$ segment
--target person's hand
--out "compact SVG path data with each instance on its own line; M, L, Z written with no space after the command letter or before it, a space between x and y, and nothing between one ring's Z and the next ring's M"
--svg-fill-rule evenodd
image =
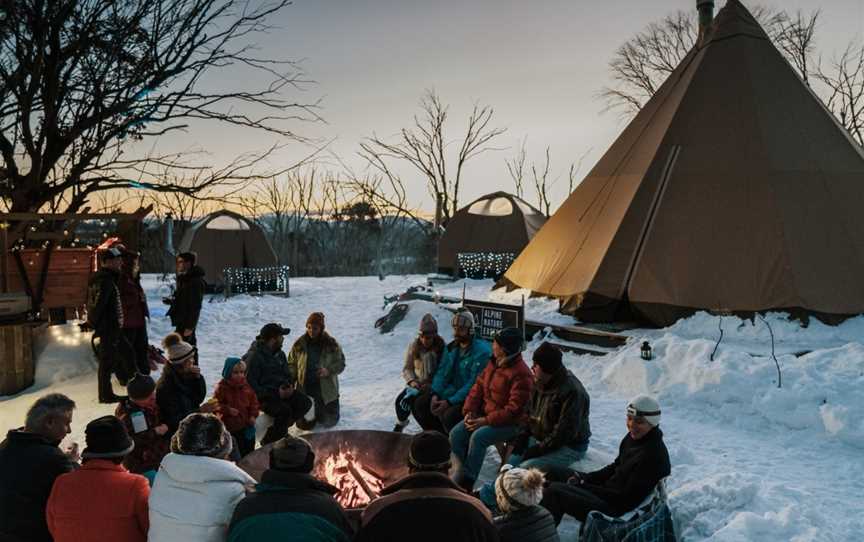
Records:
M229 415L234 416L240 415L239 414L239 410L235 408L231 407L228 407L228 411Z
M194 332L194 330L190 329L185 329L184 331L183 329L182 335L183 337L187 337L191 336Z
M198 412L205 413L215 413L219 407L218 403L209 401L204 403L199 407Z
M330 376L330 370L325 367L320 367L317 372L318 377L321 378L326 378Z
M294 386L290 384L282 384L279 389L279 395L281 399L287 399L291 397L294 392Z
M416 389L420 389L420 385L419 384L416 380L412 380L412 381L408 383L408 386L413 388Z
M488 420L484 417L475 417L465 422L466 429L473 432L483 426L488 425Z
M254 426L256 422L256 417L252 416L250 416L248 420L249 425Z
M159 436L163 436L169 431L169 427L165 424L162 424L154 428L155 433Z
M201 372L200 367L196 365L192 365L186 370L188 375L199 376Z
M65 455L69 458L70 461L75 462L80 462L80 457L79 446L77 442L72 442L64 451Z

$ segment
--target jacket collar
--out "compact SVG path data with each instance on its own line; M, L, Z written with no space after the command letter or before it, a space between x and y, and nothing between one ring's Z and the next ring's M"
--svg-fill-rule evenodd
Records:
M379 495L388 495L404 489L427 488L438 488L453 489L457 491L463 491L448 475L439 472L427 471L429 472L421 471L406 476L383 489Z
M285 472L274 469L268 469L262 475L261 482L256 487L256 491L270 491L307 489L319 491L326 493L330 495L335 495L339 490L334 486L318 479L314 477L310 474Z
M112 461L104 459L90 459L83 462L81 466L81 470L98 470L122 472L128 472L121 464L116 464Z
M40 434L26 431L23 427L7 431L7 437L10 441L33 445L45 445L57 447L60 443L60 441L52 441Z

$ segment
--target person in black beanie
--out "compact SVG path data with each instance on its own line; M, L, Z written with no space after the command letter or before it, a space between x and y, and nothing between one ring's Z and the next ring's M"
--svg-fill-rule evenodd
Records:
M135 443L135 448L124 460L123 464L130 472L144 475L152 484L162 458L170 452L170 437L168 425L163 422L161 413L156 400L156 382L149 376L139 374L128 383L127 388L128 399L121 402L114 413L124 424L127 431Z
M591 434L589 420L590 398L581 381L563 365L561 350L548 342L544 342L534 351L532 369L535 384L529 402L528 418L519 436L514 439L514 449L508 460L508 464L526 469L535 468L545 472L551 469L567 468L574 462L582 459L587 451ZM491 482L481 488L479 495L484 504L495 510L496 506L495 491Z
M425 431L413 436L407 459L410 474L384 489L378 499L369 504L363 513L359 530L355 542L377 542L398 541L408 537L413 542L474 542L499 541L499 535L492 523L490 514L480 501L462 491L448 475L451 465L451 449L449 439L438 431Z
M321 542L348 542L353 536L353 530L342 508L333 496L338 492L338 488L311 476L316 456L307 440L287 436L274 443L270 450L270 468L264 472L255 492L246 496L236 507L229 528L229 539L235 542L251 542L280 539L286 532L290 532L293 539Z

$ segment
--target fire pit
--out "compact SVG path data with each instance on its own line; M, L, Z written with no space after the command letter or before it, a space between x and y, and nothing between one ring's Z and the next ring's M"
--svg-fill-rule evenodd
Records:
M335 497L346 510L362 509L379 494L383 488L408 474L407 459L411 436L400 433L371 430L342 430L302 435L315 451L316 459L312 475L337 487L340 491ZM258 481L269 466L269 452L271 445L266 445L247 455L238 465Z

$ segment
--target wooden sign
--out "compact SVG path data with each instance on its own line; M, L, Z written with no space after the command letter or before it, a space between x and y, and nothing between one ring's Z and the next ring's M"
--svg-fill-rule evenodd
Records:
M475 335L491 341L500 330L509 327L515 327L521 330L524 338L524 304L520 306L502 304L485 301L479 301L463 299L463 307L472 312L475 320Z

